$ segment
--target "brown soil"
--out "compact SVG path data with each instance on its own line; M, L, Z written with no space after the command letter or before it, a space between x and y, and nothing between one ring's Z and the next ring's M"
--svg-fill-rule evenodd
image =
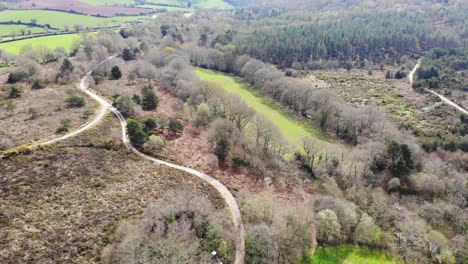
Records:
M72 10L76 12L81 13L93 15L112 16L119 14L134 15L138 15L142 13L149 13L153 11L151 9L141 8L136 8L120 6L98 6L92 5L82 2L75 0L65 0L67 1L59 0L27 0L14 4L13 3L13 8L20 9L53 9L62 10L67 12Z
M0 263L97 263L102 249L112 240L112 233L120 220L137 218L150 203L169 191L184 189L207 196L221 209L222 202L215 191L193 176L161 166L157 166L119 147L109 150L95 142L94 147L79 147L74 145L78 143L82 144L96 135L106 138L111 137L110 133L119 125L115 118L108 117L102 124L91 131L74 139L75 141L65 143L46 150L36 151L31 155L0 161L0 247Z

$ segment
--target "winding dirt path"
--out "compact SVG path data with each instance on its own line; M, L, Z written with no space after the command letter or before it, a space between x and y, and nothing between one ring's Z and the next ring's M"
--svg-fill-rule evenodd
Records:
M459 105L442 95L432 90L428 89L427 89L429 92L439 97L443 103L453 107L459 111L467 115L468 115L468 111ZM411 72L409 73L408 78L409 81L412 86L414 82L414 75L419 67L420 67L422 58L420 58L417 62L417 63Z
M206 174L196 170L161 160L155 158L144 154L137 150L130 142L127 132L127 121L119 111L103 98L87 88L86 80L91 74L93 70L90 70L81 80L79 87L81 91L82 91L98 102L100 106L99 112L95 115L93 119L75 130L63 136L33 145L34 146L49 145L74 136L86 130L91 128L100 122L105 116L108 109L117 116L121 125L122 131L122 139L126 147L139 156L143 158L151 161L158 165L163 165L192 174L211 185L220 193L228 207L234 226L234 230L236 235L235 242L236 245L235 264L244 264L245 247L245 243L244 239L245 233L239 208L235 199L230 191L220 182L214 178ZM95 68L106 61L116 57L111 55L110 57L98 64Z

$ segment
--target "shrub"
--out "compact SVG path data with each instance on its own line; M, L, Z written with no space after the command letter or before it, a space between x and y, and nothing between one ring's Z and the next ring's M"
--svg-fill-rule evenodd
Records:
M10 85L10 92L8 98L13 99L13 98L17 98L21 97L22 93L22 91L18 88L16 86L12 85L11 87Z
M134 146L139 147L145 143L147 136L140 126L138 122L132 119L129 119L127 125L127 131L130 141Z
M37 79L36 79L32 81L31 86L32 84L32 89L41 89L45 87L46 86L44 82L44 81Z
M119 67L117 66L113 66L111 70L111 79L113 80L117 80L121 78L122 76L122 74Z
M66 101L67 107L72 108L77 108L85 106L86 103L83 97L76 95L71 95L70 97L66 99Z
M132 97L133 102L137 104L137 105L141 105L142 101L140 95L134 94Z
M183 131L184 126L183 125L180 120L173 118L171 119L170 119L168 127L170 132L174 134L176 134Z
M71 126L71 120L69 118L65 118L60 121L60 125L58 129L57 128L57 133L69 132L68 131L70 130Z
M157 106L159 102L159 99L155 94L151 85L145 85L147 86L143 86L141 90L142 98L142 108L147 111L156 109Z
M225 137L221 137L219 138L218 138L214 152L220 161L225 161L226 158L231 148L230 143Z
M125 117L130 117L134 115L135 113L135 111L133 107L134 106L134 102L132 100L129 96L123 96L118 95L114 96L113 106Z
M28 111L28 112L31 116L31 119L35 119L39 117L40 115L40 114L37 108L30 108Z
M144 122L144 131L151 134L155 131L154 130L157 126L156 120L152 118L147 118Z
M341 226L339 222L336 214L333 210L329 209L325 209L318 212L316 216L317 239L321 242L328 243L334 243L338 242L340 235L341 230Z
M235 166L238 167L242 166L247 167L251 164L250 163L245 157L238 156L240 155L236 155L232 157L232 161Z
M33 150L32 147L24 145L22 145L17 147L3 152L3 155L7 158L15 156L23 155L27 155L31 154Z
M162 149L165 145L165 141L162 137L154 135L152 135L148 138L150 139L144 144L144 148L145 152L153 154L155 154L160 151L162 150Z
M196 115L195 124L197 126L204 126L208 124L209 124L211 118L210 109L208 105L204 103L202 103L197 107L197 111Z
M27 74L24 72L13 72L9 74L8 78L7 83L12 84L13 84L22 80L27 77Z

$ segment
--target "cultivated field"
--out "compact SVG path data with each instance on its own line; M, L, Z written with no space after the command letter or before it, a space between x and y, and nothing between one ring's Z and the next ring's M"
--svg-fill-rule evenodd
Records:
M64 29L67 25L72 31L74 25L80 25L84 27L94 28L99 27L107 27L117 25L106 18L100 18L91 16L74 14L63 12L52 11L44 10L7 10L0 12L0 21L3 22L16 21L20 21L24 23L30 23L32 19L37 19L37 24L44 25L48 24L52 27L55 28Z
M165 193L177 190L186 190L206 196L222 211L223 204L215 192L195 177L161 166L157 166L129 152L121 146L119 125L114 117L108 116L106 120L91 131L45 150L38 150L30 155L0 161L0 233L0 263L18 263L18 260L33 263L94 263L99 262L102 249L113 240L113 234L120 221L139 218L148 204L159 198Z
M135 1L131 0L80 0L80 2L89 3L87 4L96 5L126 5L135 4Z
M15 54L19 54L23 46L31 45L33 47L41 46L42 45L46 46L51 49L54 49L58 47L62 47L69 51L74 41L78 40L81 37L80 34L67 34L65 35L47 36L27 39L10 42L4 43L0 43L0 49L1 49L9 53Z
M319 131L314 129L307 125L296 120L282 107L278 104L267 98L250 88L243 82L233 77L217 72L198 68L195 73L203 80L208 80L215 81L221 84L225 91L239 95L247 104L261 114L265 116L276 125L287 139L298 146L302 145L303 138L310 137L327 140L328 138Z

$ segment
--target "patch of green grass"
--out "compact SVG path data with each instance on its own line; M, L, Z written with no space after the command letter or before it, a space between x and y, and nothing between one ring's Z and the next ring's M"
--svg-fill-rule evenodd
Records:
M301 122L297 120L283 107L278 103L262 95L237 78L218 72L197 68L195 73L203 80L208 80L217 82L221 84L225 91L239 95L249 106L259 113L267 117L271 121L278 126L283 135L291 142L298 146L302 145L303 138L310 137L317 138L328 141L331 139L314 129L304 122Z
M370 249L363 247L354 246L350 245L341 245L343 246L327 247L321 247L317 248L316 252L309 262L304 262L304 264L371 264L402 264L403 262L397 258L385 252L377 250Z
M44 32L44 29L40 27L33 27L22 25L2 25L4 24L0 25L0 35L5 36L7 36L15 34L20 34L20 33L23 28L26 32L30 32L29 31L33 33Z
M58 47L63 47L67 50L70 50L71 46L73 42L81 37L80 34L69 34L65 35L49 36L27 39L21 40L5 43L0 43L0 49L13 54L19 54L23 46L31 45L33 48L42 45L47 47L51 49L54 49Z
M63 12L54 11L46 10L8 10L0 12L0 21L4 22L15 21L20 21L26 23L30 23L32 19L36 19L38 24L44 25L49 23L52 27L57 28L64 29L65 26L69 26L70 30L72 30L74 25L80 25L84 27L107 27L116 25L106 18L101 18L85 15L74 14Z

